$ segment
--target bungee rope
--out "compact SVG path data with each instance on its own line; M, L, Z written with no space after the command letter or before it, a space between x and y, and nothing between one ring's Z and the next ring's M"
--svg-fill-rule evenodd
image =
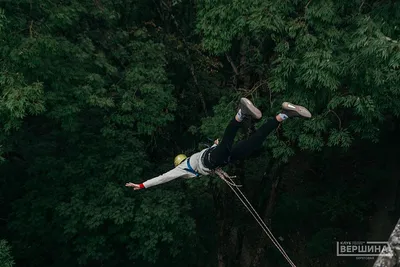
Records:
M243 185L238 185L233 182L233 181L231 182L226 179L229 178L231 180L237 177L235 176L230 176L227 174L221 169L217 169L215 170L214 171L215 175L216 174L224 181L228 184L235 187L240 187Z
M287 261L292 267L297 267L288 256L285 251L276 239L270 230L260 216L251 204L239 187L242 185L238 185L232 180L237 176L230 176L220 168L216 168L213 172L219 176L224 182L226 182L231 189L239 199L242 203L253 216L269 238L281 253Z

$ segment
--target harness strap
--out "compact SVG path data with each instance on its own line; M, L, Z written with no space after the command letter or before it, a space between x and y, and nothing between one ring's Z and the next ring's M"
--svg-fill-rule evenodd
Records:
M199 176L201 175L195 171L190 164L190 158L191 157L187 158L187 168L183 169L194 174L198 177Z

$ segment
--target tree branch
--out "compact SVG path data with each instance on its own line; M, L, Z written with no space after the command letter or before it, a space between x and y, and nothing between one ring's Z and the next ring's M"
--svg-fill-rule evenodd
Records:
M33 26L33 21L32 19L29 27L30 38L34 37L33 36L33 28L32 30Z
M339 129L343 128L342 127L342 123L340 118L335 111L331 110L330 110L325 114L329 114L331 112L336 116L339 122Z
M307 9L312 0L309 0L305 7L305 9Z
M225 54L228 61L231 65L233 70L236 75L240 75L239 74L238 70L235 64L232 60L230 56L226 53Z
M363 5L364 7L365 1L366 0L363 0L359 8L359 12L361 13L362 9Z
M252 94L256 91L257 91L258 88L268 83L268 81L260 81L259 83L255 85L252 89L249 90L251 91L247 91L244 89L241 90L247 92L244 96L245 97L247 97ZM271 94L270 97L271 99Z
M180 33L182 37L182 40L184 44L185 48L185 52L188 58L189 62L191 75L194 81L195 86L198 92L198 95L202 104L203 110L206 116L208 115L206 105L202 91L199 86L198 83L197 77L195 73L195 69L194 66L189 50L189 46L187 42L183 32L180 27L175 17L172 13L169 6L163 1L161 3L167 8L170 15L177 29Z

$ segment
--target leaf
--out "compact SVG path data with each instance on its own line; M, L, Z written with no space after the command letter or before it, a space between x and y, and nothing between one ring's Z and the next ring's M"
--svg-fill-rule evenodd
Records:
M331 129L328 141L328 146L336 146L344 148L349 148L352 143L354 139L351 135L347 129L343 129L339 130L335 129Z
M11 255L11 248L6 240L2 239L1 241L0 239L0 261L2 266L5 267L13 267L15 263L12 256Z

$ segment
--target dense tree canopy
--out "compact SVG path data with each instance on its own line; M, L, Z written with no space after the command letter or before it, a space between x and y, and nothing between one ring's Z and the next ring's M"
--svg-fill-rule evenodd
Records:
M397 157L400 105L400 2L363 0L340 1L284 0L182 1L106 0L30 1L0 1L0 204L0 266L58 267L77 266L213 266L226 267L289 266L222 181L214 177L175 181L155 188L134 192L124 187L125 182L140 182L170 170L175 154L196 152L209 139L221 138L226 125L235 113L239 97L248 97L263 110L264 118L257 126L278 112L284 100L307 106L313 114L312 120L291 120L282 124L269 138L262 150L246 161L228 166L227 171L238 176L245 193L273 231L297 266L365 266L371 262L336 257L335 242L342 240L386 240L391 228L384 230L378 222L396 220L400 210ZM240 139L252 133L243 131Z

